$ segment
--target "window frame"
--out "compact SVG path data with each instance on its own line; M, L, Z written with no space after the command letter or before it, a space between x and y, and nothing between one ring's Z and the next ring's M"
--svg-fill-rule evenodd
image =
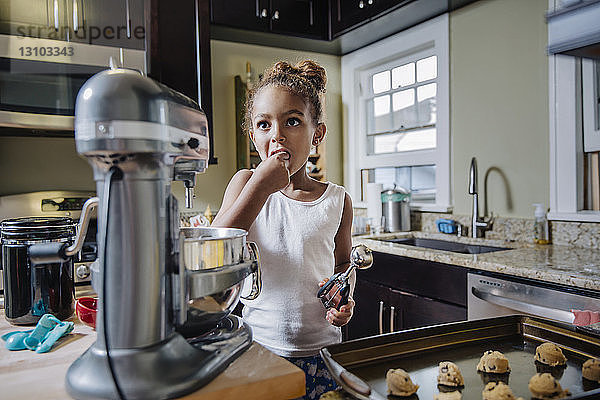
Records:
M447 13L344 56L341 61L342 79L342 102L344 106L344 135L347 139L344 148L344 181L354 200L354 204L359 207L366 207L366 201L358 201L361 197L361 170L379 167L395 167L429 165L436 165L436 200L434 204L411 202L411 208L426 211L449 212L452 208L451 199L449 93L449 17ZM411 57L416 53L420 53L432 49L431 55L437 56L436 131L436 148L395 153L367 155L366 112L363 101L368 95L362 96L365 72L384 67L393 61ZM365 128L362 132L359 127Z

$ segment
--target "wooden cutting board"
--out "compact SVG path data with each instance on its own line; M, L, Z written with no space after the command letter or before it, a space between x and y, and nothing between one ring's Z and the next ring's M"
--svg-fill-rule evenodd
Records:
M66 371L73 361L95 342L96 332L84 325L74 316L75 329L72 333L60 339L48 353L38 354L28 350L10 351L5 348L4 342L0 340L0 396L3 400L16 399L31 399L38 398L63 400L69 398L64 385ZM267 350L256 342L251 347L205 387L183 398L187 400L262 399L290 399L305 395L305 380L303 371L291 363ZM7 322L4 316L4 310L0 310L0 336L8 332L32 329L32 327L13 326Z

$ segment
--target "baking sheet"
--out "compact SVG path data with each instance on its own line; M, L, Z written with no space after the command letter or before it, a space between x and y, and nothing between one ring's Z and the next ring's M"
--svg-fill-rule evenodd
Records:
M413 382L420 386L416 394L408 399L430 399L446 387L437 385L438 363L446 360L455 362L459 367L465 380L464 388L460 388L464 400L481 399L484 386L489 380L501 380L509 384L515 395L527 399L531 397L528 387L529 379L537 372L550 372L558 379L561 386L571 392L571 399L600 399L600 385L583 379L581 375L581 366L588 358L600 356L600 339L580 332L571 326L548 320L523 316L511 316L447 324L351 341L325 348L337 363L370 385L372 390L383 396L387 394L385 375L389 368L402 368L409 373ZM509 360L511 371L508 375L484 374L475 370L483 351L500 350ZM535 362L533 357L537 346L546 340L558 344L567 358L567 366L551 368Z

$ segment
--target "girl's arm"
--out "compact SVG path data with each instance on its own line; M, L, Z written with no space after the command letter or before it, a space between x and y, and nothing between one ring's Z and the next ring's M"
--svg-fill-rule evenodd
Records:
M352 201L348 193L345 193L344 206L341 221L338 230L334 239L335 245L334 253L335 261L335 273L343 272L350 266L350 254L352 246L352 240L351 235L353 214Z
M269 195L286 186L289 182L289 172L281 156L275 155L261 162L255 171L245 170L238 171L229 182L225 192L222 204L212 224L213 227L223 227L240 228L248 231L261 210Z
M250 170L245 169L237 172L230 181L225 191L221 206L211 225L214 227L226 227L239 228L248 230L262 207L266 198L262 201L248 201L249 199L254 198L251 184L247 189L246 187L253 174Z

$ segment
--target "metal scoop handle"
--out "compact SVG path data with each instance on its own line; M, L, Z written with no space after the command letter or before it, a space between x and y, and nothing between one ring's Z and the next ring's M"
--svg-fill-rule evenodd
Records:
M350 256L350 265L344 273L337 273L331 276L327 282L318 290L317 297L320 298L325 308L334 308L338 310L348 302L350 289L349 278L351 274L356 268L361 269L365 269L370 268L373 262L372 251L364 245L360 244L353 247Z

